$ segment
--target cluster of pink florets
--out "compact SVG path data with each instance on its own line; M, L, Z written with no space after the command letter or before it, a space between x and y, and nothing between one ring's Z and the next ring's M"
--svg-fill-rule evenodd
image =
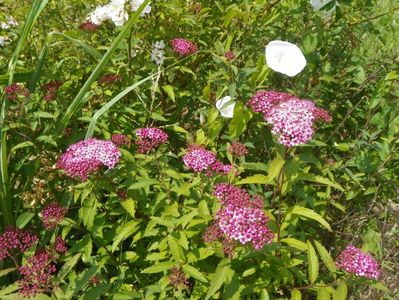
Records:
M187 287L189 283L187 278L184 272L183 272L177 267L172 267L171 269L171 273L169 276L169 280L170 284L174 286L174 288L179 289L183 289Z
M54 246L54 250L58 253L65 253L68 249L66 242L65 242L61 236L57 236L55 240Z
M378 263L376 261L372 256L363 252L357 248L352 245L348 245L345 250L341 252L336 261L337 267L341 268L350 273L363 277L370 279L377 279L381 274Z
M23 278L18 281L19 287L19 293L26 297L34 297L37 293L50 291L52 288L52 279L53 275L56 271L56 267L54 263L55 258L53 254L45 250L43 250L28 259L26 265L19 267L19 271Z
M112 84L118 82L122 80L122 76L114 74L105 74L107 75L103 75L99 80L98 79L99 83L106 85Z
M168 135L161 129L153 127L150 127L146 128L141 128L136 131L136 135L140 138L135 142L138 147L138 152L141 153L147 153L165 143L168 141Z
M197 145L190 145L187 153L183 158L184 163L187 167L195 172L199 172L206 171L207 175L211 175L213 171L214 172L227 175L232 169L232 165L225 165L218 160L217 161L216 155L214 152L206 150L201 146Z
M204 235L205 242L212 242L220 239L225 246L225 252L231 256L231 249L232 241L238 241L242 244L252 243L256 250L261 249L264 245L272 242L274 235L268 227L268 218L263 211L263 199L259 196L251 197L247 191L228 184L218 184L215 188L214 193L222 206L217 212L214 223L209 227Z
M55 99L57 95L57 93L60 87L62 86L63 82L59 80L55 81L54 81L44 84L42 88L46 93L45 92L44 99L46 101L50 101Z
M52 202L42 210L41 215L42 220L44 227L48 230L54 230L58 224L62 221L66 212L66 209L62 207L57 203L56 202Z
M304 144L312 138L314 131L314 123L319 120L327 122L331 122L331 117L326 110L319 108L310 100L303 100L289 94L271 91L259 91L248 101L248 105L256 112L260 112L263 114L264 118L272 127L272 132L279 136L279 142L287 147L291 147Z
M111 139L111 140L116 146L120 147L124 145L129 147L131 145L131 141L129 137L123 134L112 134Z
M15 228L9 228L4 231L0 236L0 261L15 254L22 253L26 251L34 244L39 240L36 235L30 232Z
M69 177L78 177L83 181L87 180L89 174L97 170L104 165L111 169L119 162L121 154L118 148L110 141L105 141L92 138L90 139L81 141L75 144L70 145L64 154L60 158L57 163L57 167L64 170Z
M21 85L17 83L14 83L6 87L5 88L5 92L7 99L11 100L15 100L19 98L17 97L25 97L25 98L30 96L30 93L28 89Z
M99 26L89 21L87 21L83 23L79 26L79 29L90 32L93 32L97 30Z
M185 39L181 38L175 38L170 41L171 46L173 51L181 56L186 56L194 53L198 51L198 49L197 45Z

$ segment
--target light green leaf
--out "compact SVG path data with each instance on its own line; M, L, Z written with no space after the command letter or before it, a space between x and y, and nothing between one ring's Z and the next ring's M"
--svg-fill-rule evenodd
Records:
M208 292L205 298L207 300L211 298L222 286L226 281L227 281L230 269L230 264L228 260L227 259L223 259L218 265L218 266L211 282L209 287Z
M34 213L30 212L24 212L17 218L16 222L16 226L20 229L24 228L35 215Z
M116 230L116 235L114 239L114 241L112 245L111 252L114 252L122 241L126 239L139 229L138 226L139 222L135 221L136 220L132 220L127 223L118 227Z
M294 206L290 212L292 214L294 214L302 216L307 218L312 219L318 222L328 230L331 231L333 230L331 228L327 221L320 215L312 210L304 207L298 206Z
M344 189L340 184L333 182L328 179L317 175L304 173L300 173L302 174L299 174L298 179L305 181L307 181L314 182L333 187L341 191L344 191Z
M320 287L317 292L317 300L329 300L331 299L331 295L328 289L329 288L324 287Z
M338 286L334 295L333 294L333 299L336 300L346 300L347 298L348 289L345 283L343 282L341 282Z
M142 271L141 272L141 273L145 273L149 274L162 272L168 270L172 268L175 264L174 262L161 262L147 268Z
M291 296L290 300L301 300L302 298L301 292L299 290L295 289L291 292Z
M310 283L314 283L317 279L319 271L319 263L318 258L316 254L315 250L310 241L307 241L308 253L307 252L308 263L308 267L309 277Z
M294 238L283 238L285 239L281 239L281 242L285 243L293 247L298 249L299 250L303 251L307 251L307 244L301 241Z
M170 235L168 235L167 238L169 249L173 257L177 262L181 263L185 261L185 258L183 250L174 237Z
M162 87L162 88L167 94L172 101L175 102L175 93L173 87L170 85L165 85L163 86Z
M235 185L252 184L266 184L268 181L268 176L260 174L255 174L257 175L250 176L236 182Z
M147 178L149 179L141 179L137 182L133 184L128 188L130 189L138 189L146 187L157 184L160 184L160 181L155 179Z
M321 258L323 262L326 266L330 272L335 273L337 269L333 259L332 258L324 246L316 240L314 240L315 245Z
M135 211L136 213L135 206L135 202L131 199L127 199L123 201L121 201L121 203L122 207L127 211L132 218L135 218Z
M200 281L205 283L208 282L204 275L197 269L194 267L187 264L186 265L182 265L182 267L183 271L192 277Z

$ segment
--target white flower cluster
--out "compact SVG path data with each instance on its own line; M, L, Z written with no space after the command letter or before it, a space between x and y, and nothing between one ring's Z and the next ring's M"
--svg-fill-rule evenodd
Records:
M1 22L0 24L0 28L6 30L7 30L13 27L17 27L19 25L15 18L14 19L11 15L6 22Z
M151 59L158 65L162 65L165 59L165 52L163 49L165 48L165 44L163 40L159 41L158 41L153 44L151 52Z
M0 47L1 47L5 46L8 40L8 37L6 36L0 36Z
M125 8L125 3L126 5L127 0L111 0L111 2L105 5L99 6L91 13L90 13L88 17L89 21L96 25L100 25L104 21L110 20L117 26L122 26L126 22L128 18L128 14ZM132 11L136 11L145 0L130 0L130 6ZM151 12L151 5L147 5L142 14L143 15Z

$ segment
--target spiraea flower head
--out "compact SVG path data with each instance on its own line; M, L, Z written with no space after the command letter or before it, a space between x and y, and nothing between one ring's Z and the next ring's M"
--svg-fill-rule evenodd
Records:
M7 228L0 236L0 261L15 254L22 253L29 249L32 245L36 243L38 240L37 236L31 232L15 228Z
M62 86L63 82L59 80L55 81L52 81L47 83L43 85L42 89L46 92L44 96L44 100L49 101L50 101L55 99L59 88Z
M169 276L169 280L170 284L174 286L174 288L179 289L183 289L187 287L189 283L187 278L184 272L183 272L177 267L172 267L171 269L171 273Z
M200 146L196 145L190 145L188 151L188 153L183 157L183 161L184 163L187 167L195 172L199 172L204 171L211 167L212 165L216 160L216 155L214 152L206 150Z
M360 277L364 277L370 279L376 279L380 276L381 272L379 268L379 265L374 258L370 255L363 252L357 248L352 245L348 245L345 250L341 252L336 261L337 267L341 268L348 272Z
M57 163L57 168L64 170L69 177L78 177L83 181L87 181L88 175L98 170L101 166L105 166L110 169L115 167L115 165L119 162L121 154L116 145L110 141L99 140L94 138L81 141L75 144L69 146L65 153L60 158Z
M311 140L314 132L314 122L319 121L331 122L331 117L326 110L319 108L310 100L303 100L289 94L271 91L259 91L248 101L248 105L256 112L261 112L266 122L272 126L272 133L277 134L279 143L291 147L303 144Z
M113 84L122 80L122 76L115 74L105 74L107 75L103 75L98 81L100 84L107 85Z
M90 21L87 21L85 22L81 24L80 23L79 29L89 32L93 32L97 30L99 26L95 24Z
M228 149L228 152L235 156L240 157L245 157L248 153L248 151L245 145L237 141L234 141L230 146Z
M135 142L138 147L138 152L141 153L147 153L165 143L168 141L168 135L161 129L153 127L149 127L145 128L141 128L136 131L136 135L140 138Z
M19 98L17 97L23 97L25 98L30 96L30 93L28 89L21 85L17 83L14 83L6 87L5 88L5 92L7 99L11 100L15 100Z
M54 230L57 226L63 219L66 212L66 209L62 207L56 202L52 202L43 209L41 213L41 216L44 227L48 230Z
M54 250L58 253L65 253L68 249L66 242L65 242L61 236L57 236L55 240L54 246Z
M194 53L198 51L198 49L197 45L192 42L182 38L175 38L170 41L171 46L173 51L179 55L182 56L186 56Z
M53 262L55 258L52 253L45 250L42 250L33 256L29 258L24 266L19 267L19 271L22 276L22 279L18 281L19 289L19 293L27 298L35 296L38 292L48 292L52 290L52 280L53 276L56 271L56 267Z

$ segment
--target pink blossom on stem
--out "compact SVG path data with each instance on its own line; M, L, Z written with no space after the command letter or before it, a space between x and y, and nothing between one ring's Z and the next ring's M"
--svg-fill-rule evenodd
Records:
M192 43L192 42L182 38L175 38L170 41L171 46L173 51L181 56L186 56L194 53L198 51L198 48L196 44Z
M248 153L248 151L245 145L237 141L234 141L230 146L228 149L228 152L238 157L245 157Z
M36 243L38 240L37 236L31 232L15 228L7 228L0 236L0 261L15 254L22 253L29 249L32 245Z
M53 275L56 271L56 266L52 263L55 259L51 253L44 250L29 258L24 266L19 267L20 274L24 277L18 281L19 289L19 293L26 297L31 297L35 296L38 292L49 292L52 288L52 283L51 283Z
M115 133L117 134L112 134L111 139L111 140L116 146L120 147L124 145L128 146L129 147L131 143L131 141L129 137L123 134L121 134Z
M93 32L97 30L99 26L100 25L97 25L89 21L87 21L83 23L79 26L79 29L90 32Z
M182 289L187 287L189 283L187 278L184 272L182 272L179 268L175 267L172 267L171 272L171 273L169 276L169 280L170 284L174 286L177 289Z
M290 99L296 98L296 97L290 94L281 92L269 91L257 91L256 94L251 97L247 104L250 107L256 112L260 112L264 114L268 114L268 113L272 107L280 102L289 100Z
M378 264L374 258L370 255L363 252L357 248L352 245L348 245L345 250L341 252L336 261L337 267L341 268L348 272L360 277L364 277L370 279L376 279L380 276L381 272Z
M147 153L165 143L168 141L168 135L161 129L153 127L150 127L146 128L141 128L136 131L136 135L140 138L135 142L138 147L138 152L141 153Z
M114 74L107 74L105 75L104 75L98 80L100 84L109 85L118 82L122 80L122 76Z
M211 167L212 165L216 160L216 154L211 151L206 150L200 146L195 145L191 145L188 150L188 153L183 157L183 161L184 163L187 167L195 172L199 172L204 171Z
M86 181L90 173L97 171L100 167L104 165L111 169L119 162L121 154L118 148L110 141L105 141L92 138L90 139L81 141L75 144L69 146L65 153L60 158L57 163L57 167L64 170L69 177L79 177L82 181Z
M57 226L63 219L66 212L66 209L62 207L57 203L56 202L52 202L42 210L41 214L44 227L48 230L54 230Z
M57 236L55 240L54 249L56 252L61 253L65 253L68 249L66 242L63 240L61 236Z
M17 83L13 83L12 85L6 86L4 92L5 90L6 98L9 100L14 100L18 99L19 96L21 96L25 98L30 96L30 93L28 89L21 85Z

